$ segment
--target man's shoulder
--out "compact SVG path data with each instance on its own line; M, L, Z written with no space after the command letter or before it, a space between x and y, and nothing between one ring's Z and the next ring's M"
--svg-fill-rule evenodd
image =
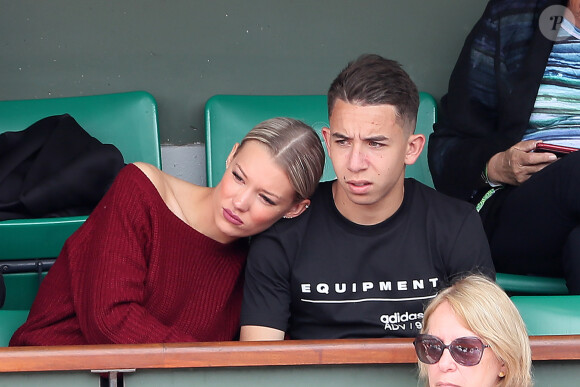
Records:
M430 207L439 208L443 210L447 209L449 210L471 212L475 209L471 203L449 196L413 179L407 179L407 185L410 186L414 195L414 200L422 201Z

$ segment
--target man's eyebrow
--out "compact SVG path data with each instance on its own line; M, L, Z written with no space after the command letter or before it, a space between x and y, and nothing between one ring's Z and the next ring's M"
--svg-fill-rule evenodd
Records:
M346 139L350 138L346 135L341 133L334 132L336 133L332 133L332 137L334 138L341 139Z
M363 139L365 141L372 141L376 142L383 141L388 141L389 137L382 135L378 135L374 136L370 136ZM348 139L351 138L344 134L340 133L334 133L333 132L332 137L338 139Z
M374 141L376 142L381 141L385 141L389 139L387 136L382 135L379 135L375 136L371 136L363 139L366 141Z

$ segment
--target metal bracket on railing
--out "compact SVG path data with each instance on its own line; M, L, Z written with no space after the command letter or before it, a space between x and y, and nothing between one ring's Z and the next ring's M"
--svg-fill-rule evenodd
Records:
M43 268L43 264L42 261L36 261L36 263L38 278L37 276L38 281L38 285L39 287L42 281Z
M91 370L92 373L103 374L107 374L108 376L109 382L108 386L111 387L124 387L124 383L121 378L120 384L119 381L119 377L118 379L119 374L130 373L134 372L137 370L135 369L111 369L109 370Z

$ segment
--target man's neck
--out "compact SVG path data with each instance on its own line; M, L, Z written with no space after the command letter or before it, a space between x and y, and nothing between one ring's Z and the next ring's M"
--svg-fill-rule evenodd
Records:
M400 207L403 201L404 195L404 179L400 183L400 187L396 186L391 191L378 201L370 204L358 203L353 202L340 188L335 180L332 186L332 192L335 206L341 214L345 218L354 223L366 226L374 225L383 222L392 216Z

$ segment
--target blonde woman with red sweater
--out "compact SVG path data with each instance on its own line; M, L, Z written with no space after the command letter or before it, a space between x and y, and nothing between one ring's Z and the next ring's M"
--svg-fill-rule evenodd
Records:
M309 200L322 174L324 163L324 150L314 130L300 121L284 118L274 118L258 125L229 153L225 175L216 187L201 187L173 177L150 165L142 163L130 164L121 171L110 189L88 219L67 241L60 255L42 283L27 320L12 336L10 346L217 341L233 340L238 336L243 274L249 236L263 231L282 217L296 217L308 208Z

